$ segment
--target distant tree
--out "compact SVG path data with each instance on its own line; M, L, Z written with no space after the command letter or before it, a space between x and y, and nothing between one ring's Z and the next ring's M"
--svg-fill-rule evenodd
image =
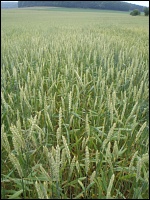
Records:
M130 14L130 15L135 16L140 15L141 14L139 10L138 9L134 9Z
M145 16L148 16L149 14L149 9L150 8L146 7L145 6L144 11Z

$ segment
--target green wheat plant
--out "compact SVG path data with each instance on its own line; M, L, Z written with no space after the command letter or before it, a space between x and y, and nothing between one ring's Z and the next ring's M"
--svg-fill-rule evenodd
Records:
M149 61L148 48L149 44L148 19L142 15L133 18L127 12L86 10L58 8L57 10L50 8L25 8L21 9L2 10L1 43L1 135L1 198L6 199L109 199L148 199L149 181L149 106L148 102L149 96L149 86L148 65Z

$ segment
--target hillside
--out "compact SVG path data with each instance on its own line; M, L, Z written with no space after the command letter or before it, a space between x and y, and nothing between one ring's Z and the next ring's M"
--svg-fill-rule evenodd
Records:
M97 9L112 10L125 11L129 11L135 9L140 9L138 10L143 11L143 6L141 6L124 2L120 1L18 1L18 6L19 8L24 7L42 6L47 6L62 7L79 8L90 8Z
M18 8L18 2L11 2L7 1L9 2L1 2L1 8L3 9L6 8L4 9L11 8Z

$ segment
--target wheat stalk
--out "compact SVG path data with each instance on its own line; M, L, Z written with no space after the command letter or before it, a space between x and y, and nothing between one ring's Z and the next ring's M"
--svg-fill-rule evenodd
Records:
M44 199L45 198L43 193L40 187L40 185L36 180L35 185L35 187L38 194L39 199Z
M78 160L76 160L76 163L75 163L78 174L80 171L80 166Z
M76 70L73 71L76 73L78 79L81 86L84 86L81 78Z
M125 113L126 107L126 100L124 100L124 105L121 116L121 121L122 121Z
M75 164L76 157L74 156L71 162L69 173L69 177L71 177Z
M114 174L113 174L110 180L109 185L107 189L107 192L106 199L110 199L111 197L111 192L114 180L115 176Z
M115 127L116 127L116 123L115 122L109 131L107 136L107 140L110 141L112 135Z
M61 130L59 130L61 134L62 119L62 110L60 106L59 113L59 120L58 125L59 123L59 129Z
M55 170L56 177L56 181L59 182L59 177L60 163L60 148L58 144L56 147L56 157Z
M46 115L47 113L47 118L49 126L51 127L52 131L54 130L53 127L52 122L48 113L47 111Z
M66 155L67 157L70 164L71 155L70 157L70 151L68 147L68 145L64 136L62 136L64 147L65 145Z
M96 167L99 161L99 153L97 149L96 152Z
M143 87L144 83L142 79L139 90L136 97L136 101L138 101L138 99L140 99Z
M64 113L65 109L65 104L64 99L65 98L61 97L62 110Z
M146 126L147 123L145 122L141 127L136 135L135 142L137 142L141 135L143 131Z
M118 157L118 148L117 141L115 141L113 149L113 154L112 154L114 158L115 161Z
M85 169L86 175L88 173L90 162L89 155L89 151L88 146L86 146L85 151Z
M48 190L48 185L47 181L44 181L43 186L43 192L46 199L49 199L47 192Z
M18 160L13 153L10 153L9 156L9 158L13 165L17 170L19 175L21 178L24 177L22 169Z
M71 90L68 96L69 102L69 107L68 108L70 114L71 109L72 97L72 93Z
M86 115L85 126L86 132L89 138L90 134L90 128L89 124L88 120L89 122L88 115L87 113Z
M65 147L63 150L62 148L61 159L61 167L62 169L65 165L65 158L66 152Z
M56 170L55 166L56 168L56 163L53 156L51 152L50 152L48 156L49 156L49 161L50 165L51 173L52 180L57 180L54 178L58 176L56 174Z
M106 159L109 164L110 167L112 172L113 172L113 168L112 161L111 162L112 155L110 150L111 146L111 144L109 141L108 146L106 150Z
M96 171L93 171L92 175L90 177L90 183L92 183L93 182L96 175Z
M142 159L140 157L137 163L137 170L136 177L136 181L137 183L140 178L141 171L142 165Z
M111 126L113 123L113 105L111 101L109 106L110 110L110 114Z
M134 160L136 157L138 153L138 151L136 151L133 156L130 162L129 168L129 172L133 171L132 170L132 168Z
M15 149L17 153L21 152L21 148L24 149L25 147L25 141L21 133L22 132L19 132L18 128L16 126L12 125L11 125L10 129L13 135L12 137L14 148Z
M45 176L46 177L50 180L50 176L43 167L41 163L40 165L40 169L41 171Z
M6 133L4 131L4 124L2 124L1 129L1 134L2 146L4 146L4 147L9 154L11 150L10 146Z
M139 102L136 102L132 109L130 114L126 121L126 125L127 124L129 120L133 117L133 113L134 113L137 107L138 103Z

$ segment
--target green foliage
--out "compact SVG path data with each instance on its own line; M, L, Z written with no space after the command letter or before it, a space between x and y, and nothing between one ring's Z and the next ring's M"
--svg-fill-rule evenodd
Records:
M18 7L25 7L42 6L47 6L58 7L75 8L86 8L99 9L110 10L127 11L134 9L138 9L142 11L144 7L136 5L125 2L119 1L18 1Z
M130 14L130 15L135 16L136 16L141 14L139 10L137 9L133 10Z
M150 8L146 7L145 6L144 11L145 16L148 16L149 14L149 9Z

